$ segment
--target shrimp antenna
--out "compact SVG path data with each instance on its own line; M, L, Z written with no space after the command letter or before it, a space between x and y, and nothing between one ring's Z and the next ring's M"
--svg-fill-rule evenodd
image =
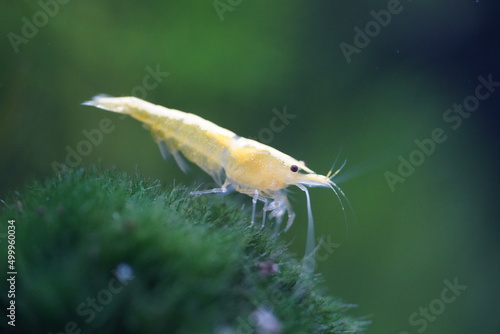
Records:
M347 220L347 215L344 204L343 200L345 200L345 202L349 208L350 212L354 217L354 211L351 204L349 200L343 191L337 184L332 181L330 185L329 185L332 190L339 201L340 204L343 212L346 229L347 237L349 230Z
M333 166L332 164L332 168L329 171L326 176L327 178L331 179L340 173L341 170L343 169L347 162L347 159L345 159L341 166L334 172L332 172L336 163L336 161L335 161Z
M340 187L333 181L333 178L340 173L347 163L347 159L343 162L341 166L334 172L333 171L340 155L337 156L332 167L327 174L326 177L330 179L331 182L330 187L338 199L341 206L343 212L346 229L346 233L348 237L349 230L347 222L347 216L343 200L346 202L352 214L354 215L352 207L347 197Z
M314 222L312 212L310 196L307 188L301 184L297 184L297 185L301 190L305 192L306 196L307 207L308 219L308 229L306 241L306 250L305 257L306 257L314 253L315 245L315 239ZM314 267L312 268L313 270L311 271L314 271Z
M340 149L327 175L327 177L331 177L329 176L331 175L333 170L334 170L335 166L337 163L340 157L342 150L343 149ZM345 165L345 162L344 163Z

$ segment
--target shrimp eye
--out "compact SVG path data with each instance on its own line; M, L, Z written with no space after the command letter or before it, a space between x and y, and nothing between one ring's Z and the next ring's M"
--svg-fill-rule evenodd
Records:
M293 165L290 167L290 170L293 172L297 172L299 168L297 167L299 166Z

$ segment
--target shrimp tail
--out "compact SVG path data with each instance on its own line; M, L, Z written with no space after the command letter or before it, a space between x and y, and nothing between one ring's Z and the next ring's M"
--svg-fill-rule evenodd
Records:
M102 109L118 113L125 114L132 114L134 110L139 109L141 103L143 104L148 102L140 100L134 97L112 97L104 94L95 95L91 100L83 102L82 105L93 106Z

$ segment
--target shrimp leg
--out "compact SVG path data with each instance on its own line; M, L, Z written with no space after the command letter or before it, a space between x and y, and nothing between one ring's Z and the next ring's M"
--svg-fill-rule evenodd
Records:
M265 226L266 215L267 207L267 198L260 196L259 190L255 189L254 194L252 198L252 215L251 222L250 226L253 226L255 221L256 207L256 205L259 200L263 202L264 203L263 210L263 218L262 222L261 229Z
M217 188L205 190L199 191L193 191L188 194L191 195L196 195L194 196L206 194L221 193L226 193L228 190L226 185L224 185L220 188Z

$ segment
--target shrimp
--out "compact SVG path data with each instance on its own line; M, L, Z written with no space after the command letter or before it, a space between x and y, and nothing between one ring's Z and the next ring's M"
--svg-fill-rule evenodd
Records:
M257 201L263 202L262 228L264 226L267 212L271 218L275 218L278 230L283 216L287 214L286 232L295 220L295 214L284 190L289 186L295 185L306 194L308 221L308 230L306 248L306 255L314 253L314 224L310 196L307 187L327 187L331 189L340 202L345 218L346 218L342 197L349 203L345 194L331 179L341 170L345 163L335 172L331 169L326 176L318 174L306 167L305 163L259 142L238 136L234 133L196 115L153 104L135 97L111 97L99 95L81 104L129 115L143 123L150 129L164 158L171 154L181 169L186 173L187 165L182 156L199 167L212 177L219 187L213 189L190 192L191 196L213 193L227 193L230 189L252 197L251 227L255 222Z

